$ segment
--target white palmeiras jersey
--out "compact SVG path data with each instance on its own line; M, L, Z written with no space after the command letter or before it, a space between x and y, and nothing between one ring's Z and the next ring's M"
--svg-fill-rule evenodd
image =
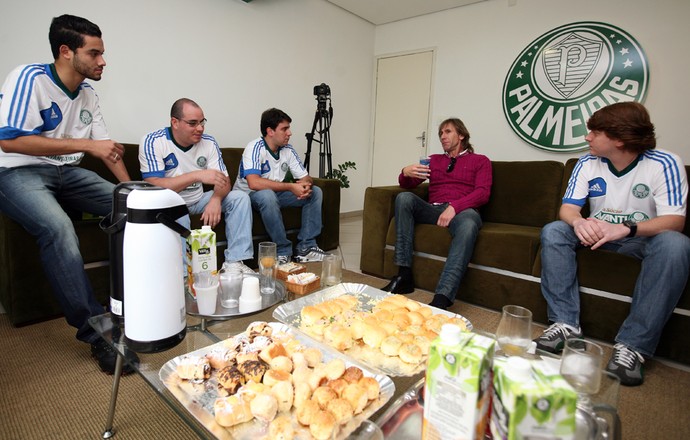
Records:
M675 154L667 151L652 149L644 152L627 168L621 172L616 172L607 159L588 154L579 159L570 178L562 202L583 207L588 198L590 207L590 216L610 223L619 224L626 220L640 222L664 215L685 215L688 191L687 175L682 160Z
M238 175L234 188L247 192L251 192L246 179L247 175L255 174L267 179L278 182L284 181L289 170L295 180L309 175L299 158L297 153L290 144L279 148L277 152L273 153L267 146L263 138L259 138L250 142L246 147L243 153Z
M110 138L101 113L98 97L92 87L84 81L73 94L66 88L57 75L53 64L31 64L17 67L8 76L0 92L0 139L14 139L22 136L35 135L58 139L85 139L104 140ZM49 156L32 156L19 153L7 153L0 151L0 167L12 167L37 164L51 164L55 165L78 164L85 153L78 153Z
M200 170L213 169L223 172L227 176L227 170L223 161L220 149L216 141L212 136L204 134L200 142L191 146L183 147L177 144L174 140L169 126L145 135L140 143L139 154L140 170L144 179L151 177L163 178L180 176L187 173ZM203 187L202 182L195 182L179 193L187 205L191 205L199 201L203 194Z

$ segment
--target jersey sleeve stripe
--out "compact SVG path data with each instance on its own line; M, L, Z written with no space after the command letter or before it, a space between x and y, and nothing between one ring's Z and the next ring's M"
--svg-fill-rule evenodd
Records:
M678 164L672 156L666 153L658 151L649 151L645 153L646 157L661 164L665 178L667 190L667 201L670 206L682 206L683 202L681 194L682 190L680 173L678 168Z
M8 122L11 126L21 129L26 121L27 114L34 83L36 77L45 73L44 67L38 64L32 64L24 67L19 75L10 106L10 110L8 116Z
M214 137L210 135L202 134L202 138L212 142L216 150L217 155L218 159L218 169L223 172L227 172L226 167L222 158L222 153L218 144Z
M148 169L150 174L160 171L157 166L154 143L157 139L165 135L165 129L162 129L147 135L144 141L143 147Z

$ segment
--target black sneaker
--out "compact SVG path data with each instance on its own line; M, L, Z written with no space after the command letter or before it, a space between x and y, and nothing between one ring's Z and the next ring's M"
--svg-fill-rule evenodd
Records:
M430 306L445 310L452 305L453 305L453 301L444 295L440 294L435 294L433 299L432 300L429 304Z
M582 331L575 331L570 329L561 323L554 323L545 330L542 335L533 340L537 343L537 348L541 350L556 354L560 353L563 350L566 340L571 338L582 339L583 337Z
M103 339L101 338L91 344L91 355L96 359L101 370L110 375L115 373L116 360L118 355L115 349ZM138 363L140 361L134 352L127 350L126 353L126 359L132 362ZM126 362L124 362L122 370L122 376L134 372L134 369Z
M622 385L631 386L637 386L642 384L644 371L643 363L645 362L643 355L621 343L615 344L613 353L607 365L606 370L619 378Z
M326 254L326 252L321 249L317 246L313 246L311 247L297 252L299 253L295 257L296 262L318 262L323 261L323 259Z

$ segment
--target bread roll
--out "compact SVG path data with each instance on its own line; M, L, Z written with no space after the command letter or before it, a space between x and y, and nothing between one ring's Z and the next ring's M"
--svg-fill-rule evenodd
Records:
M311 422L309 426L309 431L316 440L328 440L332 438L334 431L337 426L334 416L330 413L321 409L311 418Z
M292 423L292 419L287 416L279 416L270 423L269 430L269 440L294 440L295 432Z
M214 409L215 419L218 424L225 427L229 427L249 421L253 418L249 405L245 400L235 394L234 396L218 398L214 403Z
M321 362L322 356L321 351L313 347L311 347L304 350L303 354L306 360L309 367L313 368Z
M418 310L423 306L418 302L405 297L406 301L404 303L404 307L408 309L410 311L414 311Z
M368 325L362 338L364 343L369 346L373 348L379 348L382 341L387 335L386 331L380 327Z
M398 332L399 328L399 327L396 323L392 321L392 317L391 316L391 320L385 321L381 321L378 325L385 330L386 334L389 335L393 335Z
M354 340L362 339L364 334L366 330L366 325L364 319L357 319L352 322L350 328L351 333Z
M323 336L326 343L340 351L347 350L353 346L353 340L351 332L349 328L338 324L332 324L325 328Z
M352 407L355 415L361 413L367 404L368 400L368 393L366 388L358 383L351 383L343 390L342 398L348 401Z
M276 416L278 408L278 403L275 397L269 394L259 394L250 402L250 410L252 415L259 420L266 423L271 422Z
M312 391L310 386L306 382L294 383L294 392L293 405L298 409L302 407L305 402L310 400Z
M326 410L331 413L334 417L338 425L343 425L350 421L354 415L354 411L350 403L347 400L340 398L329 401Z
M380 385L378 381L372 377L364 377L360 380L359 384L365 388L367 392L367 396L368 400L374 400L378 398L380 393Z
M357 383L363 376L363 372L359 367L353 366L349 366L343 374L342 378L349 383Z
M276 398L278 405L278 412L288 412L292 408L294 400L294 391L293 386L290 382L284 381L275 384L271 389L271 394Z
M334 358L328 362L325 366L326 373L325 376L328 380L334 380L340 377L344 374L346 368L345 364L343 360L339 358Z
M400 329L404 329L411 324L409 317L407 316L409 312L395 312L393 316L392 322L396 324Z
M402 361L411 364L419 364L422 360L422 352L419 346L415 344L403 344L400 349L398 355Z
M418 335L414 337L414 339L413 343L417 345L421 350L423 355L428 355L430 348L430 347L432 340L427 337L428 336L422 335Z
M330 380L326 383L326 387L327 386L334 390L339 397L342 395L342 392L349 382L348 382L341 377L341 378L336 379L334 380Z
M380 349L383 354L389 356L397 356L400 348L403 342L397 337L392 335L393 336L387 336L381 343Z
M290 373L293 371L293 363L288 356L278 356L274 358L269 362L270 369L275 370L279 370L284 371Z
M432 316L433 314L433 310L430 308L426 306L422 306L416 311L419 313L426 319Z
M293 371L299 368L306 367L304 368L308 367L308 363L303 352L299 351L297 352L296 352L291 355L291 359L293 364Z
M324 311L316 306L306 306L302 308L300 313L301 319L301 324L307 326L311 326L316 324L320 320L324 317Z
M312 374L312 370L306 366L301 366L294 369L292 373L292 380L294 384L301 383L301 382L308 383L309 378Z
M300 424L307 426L311 424L312 419L316 413L320 411L318 403L311 399L304 402L301 407L297 411L297 418Z
M312 400L316 401L321 409L325 409L328 403L332 400L338 397L337 393L331 388L327 386L320 386L313 391L312 396Z
M272 359L276 357L281 356L287 357L288 356L287 352L284 347L281 343L273 342L262 350L259 354L259 358L268 364L270 364Z
M415 311L410 311L407 315L408 318L410 322L410 325L421 325L424 323L425 319L422 314L419 313Z

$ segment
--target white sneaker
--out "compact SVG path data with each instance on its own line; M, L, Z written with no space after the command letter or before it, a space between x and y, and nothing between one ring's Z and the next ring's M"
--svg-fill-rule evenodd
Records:
M256 272L247 266L241 261L236 261L234 262L225 262L223 265L223 269L227 272L236 272L238 271L242 273L251 274L256 274Z
M281 255L282 256L278 256L277 259L278 266L286 264L290 261L290 257L289 256Z
M317 246L313 246L309 248L298 252L298 255L294 258L299 262L316 262L323 261L323 259L326 254L326 252L321 249Z

